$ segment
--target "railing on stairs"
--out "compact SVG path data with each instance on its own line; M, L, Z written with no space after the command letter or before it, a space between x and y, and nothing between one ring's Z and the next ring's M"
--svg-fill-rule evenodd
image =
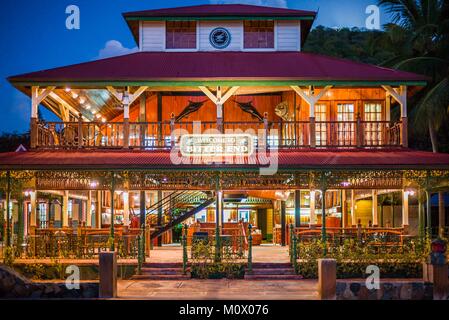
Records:
M198 191L183 191L179 192L174 192L169 195L154 205L147 209L147 215L146 219L147 225L151 224L156 225L155 230L150 236L150 239L154 239L160 236L165 232L212 204L215 200L215 198L207 195L206 193Z

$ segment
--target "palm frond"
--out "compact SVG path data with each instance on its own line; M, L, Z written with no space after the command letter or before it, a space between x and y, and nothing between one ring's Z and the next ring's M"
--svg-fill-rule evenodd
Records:
M446 121L448 117L449 107L449 79L447 76L430 89L420 102L416 105L416 115L414 121L414 125L420 128L422 123L426 124L429 120L433 122L436 129L438 129L444 121Z

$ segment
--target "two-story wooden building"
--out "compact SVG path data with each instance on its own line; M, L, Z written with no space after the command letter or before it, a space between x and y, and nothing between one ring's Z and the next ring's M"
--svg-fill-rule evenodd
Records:
M144 221L153 228L152 237L168 242L176 241L176 226L183 222L196 222L219 232L240 221L252 223L262 239L284 244L287 240L287 226L292 222L297 229L321 228L324 235L329 229L337 232L360 225L364 228L396 228L404 233L417 234L432 226L430 215L430 194L448 187L449 156L408 149L408 129L407 99L426 85L427 78L415 74L303 52L302 48L316 16L316 12L244 5L203 5L127 13L123 15L139 48L136 53L9 77L9 82L31 98L31 150L0 154L0 171L6 220L17 227L13 230L22 240L48 230L70 233L88 229L93 233L130 234ZM60 118L56 123L38 119L38 107L47 108Z

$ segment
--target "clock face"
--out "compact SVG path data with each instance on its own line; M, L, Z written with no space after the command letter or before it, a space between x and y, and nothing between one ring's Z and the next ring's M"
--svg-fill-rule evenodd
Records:
M221 49L226 48L230 43L231 39L231 35L229 31L227 29L223 28L215 28L215 29L211 31L210 35L210 39L209 39L211 44L214 48Z

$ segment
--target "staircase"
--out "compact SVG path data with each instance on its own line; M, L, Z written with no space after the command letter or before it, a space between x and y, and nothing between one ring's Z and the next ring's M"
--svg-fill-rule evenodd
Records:
M150 234L150 240L154 239L160 236L167 231L186 220L215 202L215 197L199 191L180 191L172 193L147 209L146 216L146 221L147 225L156 225L156 230Z
M183 274L182 263L144 263L141 270L141 274L132 276L131 280L188 280L191 278L190 273L188 268L186 275Z
M299 280L304 278L300 275L297 275L294 270L294 269L290 263L267 263L253 263L252 268L252 272L250 273L246 269L244 278L248 280Z

